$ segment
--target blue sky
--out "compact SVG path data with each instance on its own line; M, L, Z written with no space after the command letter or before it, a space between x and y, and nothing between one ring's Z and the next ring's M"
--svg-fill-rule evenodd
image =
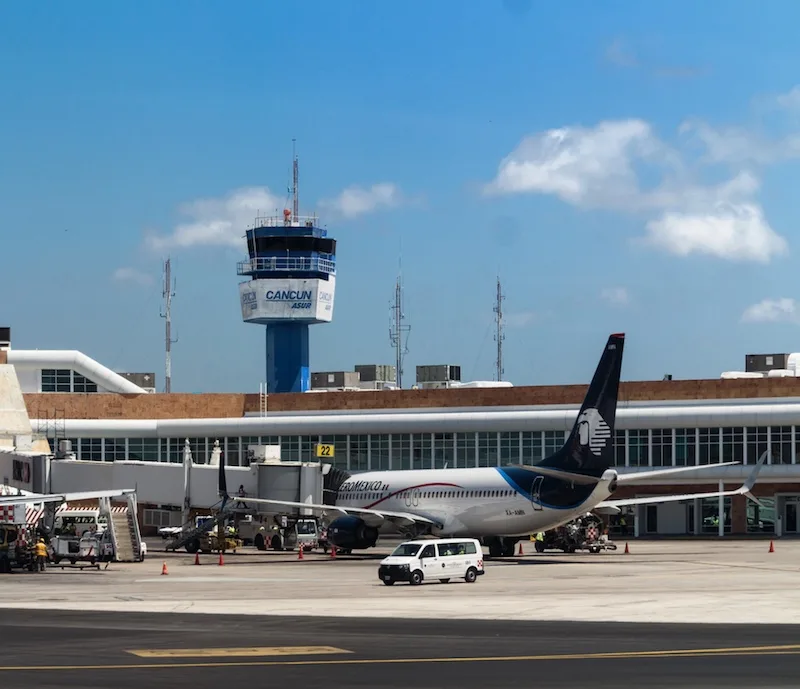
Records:
M264 376L264 329L241 323L235 262L244 258L243 228L260 207L285 204L293 137L298 141L302 211L319 211L339 246L335 322L312 328L312 370L341 370L359 363L394 363L388 336L390 307L401 248L409 334L404 380L412 381L416 364L460 363L464 379L491 379L493 372L492 307L498 270L506 293L505 377L518 385L587 382L608 332L628 333L624 379L701 378L743 368L745 353L798 351L796 177L800 146L800 98L796 28L800 6L793 2L702 4L683 2L544 3L525 1L337 2L141 3L4 3L0 9L0 205L3 227L0 254L4 291L0 321L11 326L15 347L79 349L117 370L154 371L163 386L163 319L159 318L161 263L169 254L178 285L174 303L173 389L177 391L256 391Z

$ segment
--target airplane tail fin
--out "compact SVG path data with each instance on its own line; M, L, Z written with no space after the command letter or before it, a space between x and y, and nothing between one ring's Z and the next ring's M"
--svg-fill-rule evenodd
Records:
M225 453L222 453L219 459L218 484L218 496L224 500L229 497L227 487L225 469Z
M540 462L539 466L587 476L600 477L614 462L614 441L615 421L624 344L624 334L612 334L608 340L574 425L563 447L554 454Z

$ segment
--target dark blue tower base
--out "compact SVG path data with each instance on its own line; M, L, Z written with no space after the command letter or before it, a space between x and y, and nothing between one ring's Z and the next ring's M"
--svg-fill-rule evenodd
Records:
M304 392L310 389L309 323L270 323L266 328L266 349L267 393L289 393Z

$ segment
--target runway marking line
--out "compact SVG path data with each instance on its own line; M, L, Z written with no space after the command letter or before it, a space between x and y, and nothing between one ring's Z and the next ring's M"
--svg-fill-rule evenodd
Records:
M678 657L711 657L768 655L800 655L800 644L788 645L718 648L641 651L571 654L528 655L516 656L400 658L366 659L285 660L263 661L174 662L158 663L89 665L17 666L0 666L0 672L49 671L129 670L139 669L259 667L288 665L294 666L350 665L409 664L434 663L463 663L519 661L661 658Z
M301 655L314 655L352 653L352 651L330 646L275 646L270 647L217 648L193 649L148 649L130 650L126 652L142 658L188 658L211 657L255 657Z

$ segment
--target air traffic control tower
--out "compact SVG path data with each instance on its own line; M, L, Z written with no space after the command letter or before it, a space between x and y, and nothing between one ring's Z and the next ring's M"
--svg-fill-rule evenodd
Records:
M310 387L309 350L309 325L332 321L335 289L335 263L336 241L327 237L327 231L318 227L316 217L301 217L297 215L297 176L295 159L294 211L284 210L283 217L257 217L253 228L245 230L249 260L238 263L238 275L251 278L239 285L243 322L266 325L266 369L267 393L306 392Z

